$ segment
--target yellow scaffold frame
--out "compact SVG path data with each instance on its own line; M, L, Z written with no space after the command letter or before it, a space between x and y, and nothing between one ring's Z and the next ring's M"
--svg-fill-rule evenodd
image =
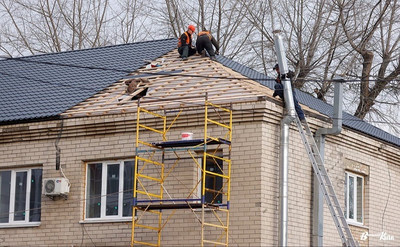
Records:
M161 246L161 232L177 209L190 209L201 224L201 246L208 245L217 245L228 246L229 232L229 213L231 174L232 106L228 108L211 103L206 98L204 108L204 139L189 141L176 141L168 142L166 137L168 132L177 121L184 108L179 110L169 126L167 126L167 113L162 114L140 107L140 101L138 104L137 113L135 154L135 169L133 195L131 246L141 245L150 246ZM185 198L171 198L170 194L165 190L164 183L177 165L180 158L178 153L183 150L187 151L197 167L201 170L201 179L195 183L195 186ZM206 187L206 176L222 179L222 187L217 191ZM176 157L174 164L166 171L164 160L167 151L172 151ZM149 137L149 133L160 137L161 142L149 142L141 139L143 130ZM222 138L209 135L210 124L224 130L217 133L224 133ZM207 163L210 159L219 167L220 173L207 170ZM216 155L215 150L219 150L221 145L227 146L227 158ZM202 165L198 161L192 151L196 149L202 151ZM200 183L201 181L201 198L196 199L192 198ZM218 195L226 195L226 203L214 203ZM155 128L145 124L144 114L149 117L145 119L152 119L151 123L158 122ZM165 209L174 209L165 220L162 216ZM211 193L214 197L211 203L206 201L206 192ZM146 169L156 170L155 175L146 173ZM197 216L195 208L201 209L201 218ZM210 239L209 231L220 233L212 235L215 239ZM213 110L214 118L218 117L220 121L211 118L210 110ZM145 231L149 231L153 233L139 235ZM223 163L224 170L219 166L219 162ZM216 148L210 149L211 145L218 145ZM158 185L150 188L150 183ZM166 193L169 199L163 198ZM145 221L150 216L152 220ZM153 238L148 236L154 233ZM137 199L140 194L142 199ZM144 195L147 200L142 200ZM212 230L217 228L219 231ZM138 229L142 229L141 233Z

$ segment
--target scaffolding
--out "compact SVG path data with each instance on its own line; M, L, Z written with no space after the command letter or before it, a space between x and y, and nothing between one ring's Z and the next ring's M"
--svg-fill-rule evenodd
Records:
M201 246L228 246L229 224L229 211L231 176L232 105L225 107L211 103L206 97L204 105L201 109L204 121L203 139L176 140L170 141L166 139L173 128L185 114L181 114L189 108L182 108L172 111L150 110L140 106L138 101L136 130L135 163L132 216L132 229L131 246L141 245L152 246L160 246L162 237L161 232L178 209L186 209L191 211L201 226ZM198 174L192 177L188 187L188 181L181 182L175 173L178 168L180 172L187 170ZM191 163L190 167L180 166L182 160ZM147 141L156 137L157 142Z

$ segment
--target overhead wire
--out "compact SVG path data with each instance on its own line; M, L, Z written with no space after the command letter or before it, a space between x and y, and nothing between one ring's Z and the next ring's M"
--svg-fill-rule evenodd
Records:
M75 86L64 84L54 83L46 81L39 79L31 78L24 76L15 75L3 72L0 71L0 74L28 80L31 80L56 86L66 87L76 89L91 91L99 91L99 88L91 88L79 86ZM227 79L227 78L231 79L252 80L260 80L258 79L254 79L237 77L214 77L198 75L193 75L196 76L205 78L218 79ZM155 75L170 76L182 76L182 74L175 74L155 73L151 73ZM368 121L368 123L374 123L393 124L400 125L400 123L395 123L397 122L390 123L382 121ZM189 103L185 101L180 101L176 99L171 99L167 101L172 101L184 103ZM346 119L346 121L356 121L365 122L367 121L361 119L357 120L353 119L352 120ZM275 79L262 79L265 81L275 81ZM146 96L146 98L161 99L156 97ZM145 74L150 74L147 72L142 72ZM247 111L242 109L240 110L237 111ZM191 76L191 75L186 74L186 75Z
M45 61L30 60L26 58L14 58L2 57L6 60L13 60L25 62L59 66L68 67L87 69L95 70L99 70L119 72L128 73L126 74L138 73L132 76L140 77L140 75L150 75L167 77L171 76L172 77L180 76L181 77L192 77L214 79L221 79L244 80L251 80L267 82L275 82L275 78L243 77L219 76L202 75L186 73L176 73L175 71L171 71L151 72L147 71L141 72L111 68L98 67L92 66L88 66L69 64L58 63ZM40 79L23 76L12 74L2 71L0 71L0 74L4 75L23 79L28 80L35 81L52 85L57 86L90 91L99 91L99 88L91 87L87 87L71 85L63 83L54 83ZM306 82L334 82L337 80L311 80L307 79ZM395 123L397 122L390 123L383 121L368 121L368 123L374 123L393 124L400 125L400 123ZM342 83L359 82L363 82L360 80L348 80L341 80ZM346 121L356 121L367 122L365 120L346 119ZM284 90L282 89L278 89L275 91ZM172 101L178 101L176 100L169 100ZM396 79L391 81L397 81Z
M388 122L390 123L383 121L366 121L361 119L357 119L339 118L335 118L331 117L332 121L333 119L338 120L343 120L356 122L373 123L384 123L400 125L400 123L396 122ZM195 106L199 106L200 107L205 105L201 103L189 102L185 101L176 99L171 99L167 101L169 101L181 103ZM262 114L266 112L262 111L258 111L253 109L232 109L232 111L237 112L245 112L258 113ZM144 96L147 98L157 100L165 100L163 99L158 97L150 96Z
M125 70L113 68L109 68L93 66L88 66L72 64L68 64L51 62L45 61L29 60L29 58L16 58L2 57L6 60L14 60L29 63L52 65L66 67L96 70L110 71L127 73L129 74L135 72L130 70ZM169 74L164 71L160 72L139 72L142 73L152 75L174 76L193 77L203 78L220 79L226 79L247 80L273 81L275 81L275 78L245 77L218 76L203 75L193 74L181 74L173 73ZM297 77L296 80L304 80L307 82L334 82L338 80L333 79L313 79ZM367 82L360 79L341 79L339 80L345 83L353 83L351 82L362 83ZM370 79L369 82L382 81L382 79ZM390 80L396 82L400 82L400 79ZM261 76L266 76L265 74Z
M167 77L171 76L172 77L178 77L176 76L185 77L194 77L212 79L218 79L239 80L250 80L268 82L275 82L275 79L271 78L261 78L239 77L216 76L189 74L173 73L157 72L135 72L139 74L134 76L140 77L141 74ZM65 87L75 89L90 91L99 91L99 88L91 87L86 87L66 84L64 83L55 83L36 78L32 78L25 76L11 74L0 70L0 74L3 75L14 77L31 81L35 81L55 86ZM285 89L275 89L276 91L280 91ZM328 81L335 82L335 80L330 80ZM375 99L371 97L366 97L368 98ZM343 82L346 83L346 81ZM133 72L128 72L131 73ZM306 93L308 92L303 92Z

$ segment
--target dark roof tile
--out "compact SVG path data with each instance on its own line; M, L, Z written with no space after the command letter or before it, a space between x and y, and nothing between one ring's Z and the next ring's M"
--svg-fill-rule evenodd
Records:
M161 40L128 44L59 53L47 54L0 61L0 123L15 121L57 117L63 112L88 98L122 78L126 77L128 72L132 72L145 65L145 60L153 60L176 48L176 39ZM349 114L343 113L343 125L347 127L399 146L400 146L400 139ZM245 76L255 80L272 89L274 85L274 79L227 58L219 56L218 61ZM309 95L296 90L299 102L328 116L332 116L332 106Z
M2 95L0 102L0 122L5 122L48 117L55 117L64 111L95 94L127 75L129 71L132 72L145 65L144 60L153 60L176 48L176 39L160 40L82 50L32 56L0 61L0 91ZM60 99L64 95L64 100Z

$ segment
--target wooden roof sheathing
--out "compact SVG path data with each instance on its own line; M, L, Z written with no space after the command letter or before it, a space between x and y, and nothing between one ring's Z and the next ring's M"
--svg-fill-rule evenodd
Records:
M253 81L215 61L197 56L190 57L185 61L181 61L176 50L174 50L159 58L151 63L156 67L146 66L136 71L127 77L115 83L111 86L62 114L66 117L89 116L118 113L135 112L138 104L138 100L132 100L126 92L126 88L125 81L131 78L144 78L148 79L148 92L140 101L141 106L157 108L161 109L178 107L183 105L188 106L195 106L203 103L207 94L208 100L219 104L223 103L255 101L261 96L272 95L272 90Z

